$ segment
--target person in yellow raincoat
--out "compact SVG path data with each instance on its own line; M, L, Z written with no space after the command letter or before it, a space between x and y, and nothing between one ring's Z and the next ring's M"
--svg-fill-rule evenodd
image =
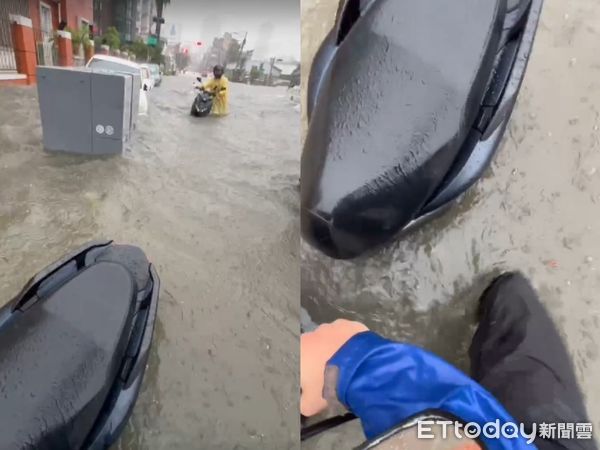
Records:
M215 95L211 112L214 115L223 116L228 114L228 79L224 75L224 70L222 66L216 65L213 69L214 78L207 81L208 82L203 83L201 88L208 92L214 93Z

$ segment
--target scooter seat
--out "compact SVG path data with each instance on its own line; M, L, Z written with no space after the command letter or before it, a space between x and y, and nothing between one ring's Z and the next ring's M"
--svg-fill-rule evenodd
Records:
M359 4L358 0L349 0L340 21L335 52L320 83L318 99L312 112L302 160L302 219L303 235L318 241L315 245L335 257L350 257L388 239L414 217L444 179L475 121L491 75L504 20L506 0L461 0L440 3L417 0L379 0L369 3L361 13L352 12L352 4ZM338 254L338 248L344 248L348 254Z
M38 450L81 449L98 416L119 373L129 337L135 309L136 289L134 278L126 268L114 262L97 262L77 274L48 296L23 306L12 314L12 318L0 331L0 390L2 401L0 412L0 450L34 449Z

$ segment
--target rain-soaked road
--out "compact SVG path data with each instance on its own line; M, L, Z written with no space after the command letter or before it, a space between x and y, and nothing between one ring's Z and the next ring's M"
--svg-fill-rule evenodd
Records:
M149 93L150 115L140 120L136 145L125 155L106 159L96 159L43 153L41 146L41 133L35 88L0 89L0 304L10 300L33 273L87 240L105 237L142 246L156 266L162 281L159 315L149 367L133 417L116 449L127 450L226 448L290 448L298 441L298 354L289 350L298 346L299 238L298 228L299 116L285 89L231 84L231 115L222 119L189 117L193 77L165 77L162 86Z
M394 243L371 257L348 262L335 262L302 245L302 304L315 322L329 321L341 316L362 321L386 336L423 345L467 370L469 366L465 356L474 328L474 309L476 300L495 272L518 269L530 276L559 326L572 353L576 371L584 392L596 435L600 432L600 348L600 54L597 50L600 37L600 3L596 0L546 0L532 56L522 90L503 144L487 174L456 208L403 241ZM303 67L308 67L313 54L334 18L338 0L310 0L303 3Z

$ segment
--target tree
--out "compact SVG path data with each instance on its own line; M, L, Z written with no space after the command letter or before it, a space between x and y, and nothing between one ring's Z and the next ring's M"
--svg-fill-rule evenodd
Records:
M261 71L260 70L257 66L252 66L249 77L250 77L250 81L252 85L253 84L259 79L261 75Z
M162 48L160 47L149 47L149 51L150 59L151 62L157 64L164 64L165 60L165 57L162 52Z
M157 46L159 47L147 45L142 39L138 39L129 45L122 48L122 50L127 50L131 54L135 54L136 60L146 62L150 62L158 64L164 64L164 56L162 53L162 46Z
M162 19L164 6L170 4L170 0L156 0L157 15L156 30L156 34L158 42L160 42L161 20Z
M136 59L142 61L146 61L149 59L150 55L149 47L139 38L129 46L129 51L135 55Z
M107 45L112 49L120 49L121 45L120 35L116 28L114 27L109 27L102 37L102 44Z

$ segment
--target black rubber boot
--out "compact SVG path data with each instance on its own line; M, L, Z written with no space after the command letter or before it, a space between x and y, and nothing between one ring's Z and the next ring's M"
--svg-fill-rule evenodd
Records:
M486 289L480 300L480 322L471 344L470 355L473 378L492 393L505 407L517 422L526 424L531 429L532 424L537 424L538 434L535 444L540 450L561 449L598 449L593 439L575 439L581 431L577 424L590 424L581 392L577 383L571 359L554 323L528 280L521 273L508 273L499 277ZM554 438L540 438L540 423L554 424ZM558 431L559 424L572 424L572 440L567 437L569 431Z

